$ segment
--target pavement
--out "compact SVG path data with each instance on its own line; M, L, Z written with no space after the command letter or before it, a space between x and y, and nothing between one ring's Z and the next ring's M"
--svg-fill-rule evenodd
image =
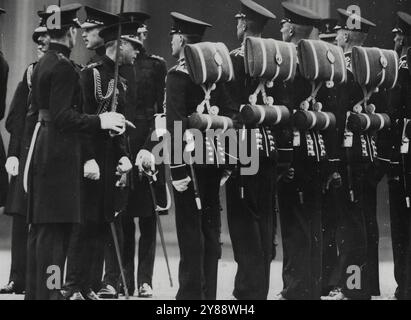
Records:
M160 246L158 247L154 273L154 283L153 283L155 294L153 300L172 300L176 297L178 282L178 264L179 260L178 253L178 247L174 244L168 247L170 258L171 271L174 284L174 288L170 286L165 260ZM227 243L223 247L223 257L219 264L218 297L219 300L232 300L232 291L236 269L236 265L233 261L231 245ZM390 300L395 290L395 284L393 276L393 263L390 261L384 261L380 263L381 280L382 296L375 299L384 300ZM282 271L281 252L279 252L279 260L272 263L271 278L271 284L269 300L275 300L282 288L281 269ZM5 284L8 279L10 260L10 251L4 250L0 252L0 284ZM9 295L11 296L0 296L0 300L22 300L24 296ZM142 300L132 296L131 300Z

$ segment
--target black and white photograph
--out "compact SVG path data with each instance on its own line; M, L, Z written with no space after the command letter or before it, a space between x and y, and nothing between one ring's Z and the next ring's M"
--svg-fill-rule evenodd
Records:
M140 306L150 305L152 315L174 318L259 315L257 301L304 301L411 300L411 17L411 0L0 0L0 300L136 301Z

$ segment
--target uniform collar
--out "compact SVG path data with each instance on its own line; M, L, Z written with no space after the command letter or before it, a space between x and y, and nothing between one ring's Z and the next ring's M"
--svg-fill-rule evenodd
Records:
M104 56L106 53L106 49L104 45L100 47L95 50L96 54L100 57Z
M55 51L64 55L65 57L70 58L71 53L71 49L64 45L59 43L50 43L49 51Z
M114 71L115 67L115 62L112 60L106 55L105 55L103 56L102 57L102 61L110 70Z

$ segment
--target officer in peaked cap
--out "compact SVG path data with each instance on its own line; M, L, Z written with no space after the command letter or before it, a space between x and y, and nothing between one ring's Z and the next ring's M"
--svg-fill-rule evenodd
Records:
M28 150L35 124L37 121L37 116L30 111L30 104L29 99L31 88L33 70L37 62L29 65L25 72L22 80L18 85L14 95L10 107L10 111L6 123L6 128L10 135L10 140L6 168L11 178L5 211L5 214L12 217L12 238L10 275L8 284L0 288L0 294L11 294L15 293L20 294L24 292L26 280L27 238L28 234L27 217L27 201L26 194L23 187L23 180L24 166L27 156ZM37 46L38 60L42 57L48 49L50 41L47 30L44 26L44 21L42 18L39 25L35 30L32 37Z
M87 16L85 22L81 26L83 31L82 36L85 43L87 49L95 51L95 55L91 59L88 64L100 61L101 57L105 55L106 49L104 45L104 40L99 36L99 32L105 27L112 25L119 22L119 16L92 7L86 6L85 9Z
M131 170L131 163L128 157L125 134L113 139L108 134L86 135L83 143L84 153L83 160L85 176L84 200L84 210L86 217L85 225L79 227L76 241L72 241L72 262L68 261L68 271L64 294L67 299L76 300L96 300L100 298L116 298L118 294L118 286L119 272L113 240L108 223L115 222L117 227L120 225L114 214L123 208L123 204L116 200L124 196L125 189L116 188L117 177L116 172L121 168L119 173L124 174ZM120 17L105 13L103 18L101 11L97 14L100 20L108 25L100 25L98 36L103 40L106 52L98 62L90 64L81 71L81 83L83 91L83 109L86 114L100 114L110 111L114 94L112 86L114 82L116 51L120 25L122 30L121 37L128 36L139 26L135 23L119 23ZM127 63L132 64L136 54L133 44L130 40L121 41L120 65ZM118 97L117 112L124 114L127 96L127 84L124 78L120 77L118 87ZM104 283L101 282L105 261L105 270ZM92 260L91 267L84 262ZM93 22L97 21L95 10ZM91 259L88 252L93 252ZM121 240L121 229L118 234ZM89 243L88 247L82 244ZM116 25L111 23L117 21Z
M67 271L66 282L64 288L64 295L66 299L75 300L97 300L99 299L96 293L101 287L101 282L104 259L104 246L105 236L107 229L104 218L96 212L99 208L90 208L92 203L95 199L91 190L94 188L94 194L98 194L100 189L98 185L93 181L94 175L101 170L100 166L105 166L100 159L95 159L95 153L94 149L99 147L92 139L84 139L83 152L85 175L85 222L74 229L70 242L67 263ZM117 15L87 6L85 8L87 16L85 21L82 25L83 34L82 35L87 49L96 51L94 55L87 66L83 70L83 79L88 70L99 70L103 77L103 86L105 85L107 70L103 67L106 60L106 49L104 39L100 36L100 32L107 27L117 23L121 20ZM83 91L86 97L89 99L90 83L86 81L82 81ZM93 255L83 254L86 252L93 252ZM85 107L84 111L89 112L89 107ZM97 89L98 82L94 83ZM86 98L86 102L91 101Z
M40 18L39 26L35 29L33 33L32 38L35 43L39 45L38 50L38 58L42 58L40 57L47 51L48 47L47 48L43 48L42 43L43 43L43 39L44 37L48 37L48 33L46 25L46 21L42 18ZM41 11L40 10L38 13L39 17L41 13Z
M9 68L7 63L3 56L3 54L0 50L0 120L2 120L4 116L6 105L7 82L8 78L8 74ZM3 143L0 143L0 207L4 205L7 196L7 192L8 178L4 166L6 159ZM0 8L0 16L6 13L6 11Z
M402 51L403 48L406 47L406 42L410 42L411 32L411 15L405 12L397 12L397 25L392 31L395 36L394 40L395 46L394 48L398 53L402 60L403 60L404 53Z
M47 25L51 41L49 50L37 64L32 77L32 100L33 112L39 115L33 137L28 163L30 163L27 185L29 206L27 223L31 224L28 242L28 257L26 299L31 300L62 299L60 289L47 287L50 266L57 266L63 275L67 254L67 247L73 228L84 221L82 197L83 187L82 134L103 134L102 131L111 130L121 133L125 128L125 117L117 113L108 113L97 115L87 115L80 112L81 91L77 66L70 60L71 51L76 44L77 29L81 27L76 14L82 5L75 4L61 7L61 25ZM47 19L53 16L53 11L40 14Z
M322 19L320 23L320 34L319 36L321 40L334 44L337 34L335 28L339 20L330 18L331 19Z
M139 39L142 43L144 46L144 42L147 38L148 34L148 28L146 22L146 21L150 19L151 17L150 15L144 12L125 12L121 15L125 18L131 21L136 21L140 23L140 25L138 29L137 30L137 35Z
M60 30L66 28L72 27L81 28L81 24L79 19L77 15L79 11L83 6L77 3L65 5L60 8L60 13L61 17L60 24L56 26L54 25L49 28L52 30ZM47 20L54 14L53 10L48 10L41 12L41 18L45 20L48 28Z
M143 12L124 12L123 16L131 21L139 21L140 27L135 30L138 38L141 42L137 58L133 65L122 66L121 73L128 80L129 94L136 102L127 104L126 113L126 118L135 124L137 129L129 132L129 144L133 160L137 159L137 154L144 148L150 149L146 143L151 135L151 129L155 115L164 112L163 108L165 88L165 79L167 72L166 64L164 59L154 55L148 54L144 46L144 42L147 37L148 28L145 23L151 16ZM127 211L122 218L124 237L124 264L126 271L126 278L131 295L136 290L135 283L137 283L138 297L151 298L153 294L153 271L156 247L156 220L147 178L140 179L138 170L135 170L132 188L128 201ZM164 176L164 168L160 167L158 178L154 184L159 208L166 208L168 204L161 200L166 198L164 190L166 188L164 179L160 179ZM133 218L139 218L140 235L138 250L137 282L135 280L135 235L136 225Z
M233 294L236 299L243 300L266 300L269 290L270 268L272 259L275 221L273 203L274 195L275 167L274 165L277 153L273 128L260 126L258 128L264 141L260 144L263 148L262 152L255 150L260 153L259 162L259 172L254 176L241 176L241 167L236 168L227 183L227 213L230 235L233 246L235 260L238 266ZM249 103L249 97L256 89L259 82L250 78L245 72L244 53L244 44L247 36L260 37L267 23L276 18L272 12L252 0L240 0L240 13L235 15L237 23L237 36L241 46L230 53L233 63L236 81L226 84L231 97L239 110L242 105ZM252 130L247 130L248 141L254 137ZM242 189L246 191L242 197ZM264 199L263 203L258 199Z
M393 110L391 115L392 127L391 143L392 153L390 170L389 175L389 192L391 223L391 230L393 246L394 262L394 275L398 286L394 296L399 300L407 300L411 299L411 263L410 258L411 242L411 223L410 216L411 208L410 201L411 195L409 187L411 181L409 171L411 167L411 158L409 144L409 138L404 134L407 123L411 118L411 75L409 71L409 60L407 63L407 51L410 52L411 44L411 15L404 12L397 12L398 19L397 26L393 31L395 38L395 50L399 53L400 59L399 73L397 85L390 94L390 104Z

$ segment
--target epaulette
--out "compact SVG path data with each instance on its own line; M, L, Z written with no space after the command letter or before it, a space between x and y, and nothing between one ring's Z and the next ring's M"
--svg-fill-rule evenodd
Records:
M186 64L185 59L181 59L178 64L174 66L174 67L169 70L172 71L177 71L182 72L188 74L189 74Z
M58 53L57 55L59 60L64 60L70 63L71 65L71 60L68 58L62 53Z
M80 70L83 71L96 68L97 67L102 65L104 63L101 61L97 61L99 62L92 63L88 65L87 65Z
M165 59L163 57L156 55L150 55L149 57L156 60L160 60L161 62L165 62Z

